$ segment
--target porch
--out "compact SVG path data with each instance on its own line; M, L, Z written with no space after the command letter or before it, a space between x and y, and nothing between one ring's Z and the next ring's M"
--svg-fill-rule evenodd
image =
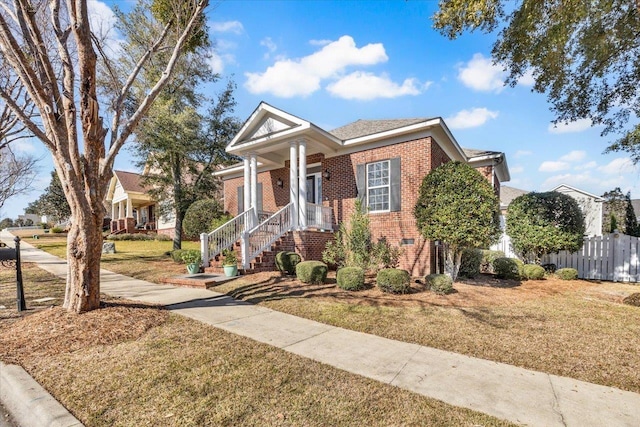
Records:
M111 233L115 234L124 233L145 233L156 230L156 204L150 204L149 200L132 198L127 196L125 199L112 202L111 217L112 219L110 229Z

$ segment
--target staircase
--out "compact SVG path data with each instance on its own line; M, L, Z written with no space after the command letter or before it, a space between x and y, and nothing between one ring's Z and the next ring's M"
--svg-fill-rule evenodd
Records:
M275 257L278 252L285 251L295 251L295 244L291 232L287 232L271 244L272 245L251 261L248 269L239 268L240 274L249 274L267 271L273 271L276 269L275 262ZM222 260L223 256L219 254L210 260L209 266L204 269L206 273L214 273L223 274ZM241 259L241 247L239 241L233 246L233 250L237 253L239 259Z

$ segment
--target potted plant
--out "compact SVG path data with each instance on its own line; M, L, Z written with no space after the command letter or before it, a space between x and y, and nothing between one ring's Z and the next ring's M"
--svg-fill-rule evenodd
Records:
M237 263L238 261L236 253L233 250L227 249L222 252L223 257L223 261L222 263L224 271L226 277L234 277L238 275Z
M181 255L182 260L187 265L187 269L190 274L195 274L199 272L200 268L201 259L201 255L199 251L195 250L184 251Z

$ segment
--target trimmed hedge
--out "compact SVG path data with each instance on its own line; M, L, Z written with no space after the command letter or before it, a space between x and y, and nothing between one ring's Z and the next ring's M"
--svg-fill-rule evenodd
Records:
M377 281L377 285L383 292L394 293L408 293L410 289L410 275L406 270L391 268L383 269L378 272L376 280Z
M555 274L562 280L576 280L578 277L578 273L576 269L570 268L562 268L557 270Z
M431 274L425 277L425 282L430 290L438 294L443 295L448 294L454 292L453 283L452 279L448 275L442 274Z
M525 279L532 280L540 280L544 279L545 274L545 270L542 266L534 264L526 264L523 268L523 275Z
M506 279L519 280L522 275L522 269L524 265L520 260L513 258L509 258L503 257L501 258L497 258L493 261L493 265L494 271L497 277L501 279Z
M184 263L184 261L182 259L182 254L188 250L178 249L170 252L170 255L173 261L177 263Z
M485 250L487 249L481 250L482 254L482 258L480 268L481 273L494 273L493 264L494 260L498 258L504 258L505 256L504 251Z
M458 274L462 277L473 278L477 277L480 273L481 264L483 257L483 252L479 249L474 249L470 248L468 249L464 249L462 255L460 268Z
M320 261L304 261L297 264L295 269L296 273L297 279L304 283L311 284L323 284L326 279L328 271L327 265Z
M296 265L302 261L300 255L294 252L285 251L281 251L276 254L275 261L276 266L279 271L284 274L291 275L296 274Z
M365 273L363 269L359 267L343 267L338 270L336 276L337 282L337 286L342 289L347 290L359 290L364 288Z
M106 236L106 240L117 241L150 241L154 240L159 241L170 241L172 240L168 235L151 233L123 233L119 234L110 234Z

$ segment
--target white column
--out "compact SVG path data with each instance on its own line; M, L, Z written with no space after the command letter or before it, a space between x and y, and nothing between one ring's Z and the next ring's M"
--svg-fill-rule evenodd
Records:
M250 177L251 181L250 185L251 187L251 206L254 210L254 212L257 216L257 208L258 210L257 201L257 157L255 153L251 153L250 157L251 175Z
M124 210L124 205L123 201L120 201L118 205L118 219L124 218L123 214Z
M243 203L243 210L248 210L250 206L251 202L251 192L250 169L250 159L246 155L243 159L244 167L244 180Z
M306 219L306 193L307 195L306 186L306 177L307 173L306 156L306 143L304 140L299 142L299 187L298 191L299 199L299 228L305 230L307 225Z
M113 201L112 203L112 207L111 218L112 220L116 220L116 205Z
M298 224L298 213L299 207L298 202L298 191L297 162L297 144L294 142L290 142L290 201L293 205L292 227L297 230Z
M133 211L131 198L127 197L126 212L126 218L132 218L133 216Z

